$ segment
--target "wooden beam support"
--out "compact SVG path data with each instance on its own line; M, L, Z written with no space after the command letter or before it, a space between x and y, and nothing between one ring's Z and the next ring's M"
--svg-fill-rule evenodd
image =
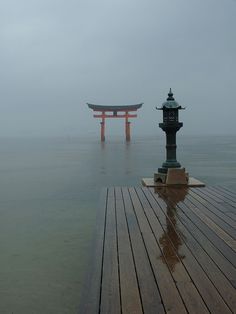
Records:
M100 114L102 115L93 115L94 118L104 118L102 117L107 118L125 118L127 117L124 113L124 115L109 115L105 114L105 115ZM128 117L130 118L136 118L137 116L137 114L129 114Z
M100 113L105 112L112 112L117 111L118 112L122 112L126 113L127 111L128 110L123 110L109 109L111 110L107 109L105 111L97 110L92 110L95 112L102 112ZM138 110L136 109L129 109L128 112L135 112Z

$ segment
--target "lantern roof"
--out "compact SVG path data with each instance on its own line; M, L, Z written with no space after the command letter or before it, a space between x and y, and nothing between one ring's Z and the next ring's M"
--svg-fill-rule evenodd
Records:
M170 89L170 90L168 94L168 97L164 103L163 103L161 108L156 108L160 110L167 109L186 109L180 106L182 105L179 105L177 101L175 101L171 88Z

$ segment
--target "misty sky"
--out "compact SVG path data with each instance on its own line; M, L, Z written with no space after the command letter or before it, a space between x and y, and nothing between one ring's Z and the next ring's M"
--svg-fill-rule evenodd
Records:
M139 112L139 118L134 120L132 130L134 134L161 134L157 124L161 119L161 112L154 109L166 99L168 90L171 86L176 100L188 109L180 113L180 120L184 122L183 134L236 134L236 0L66 0L0 0L0 136L74 136L86 134L93 135L99 132L99 121L94 119L91 111L86 107L86 102L108 104L131 104L144 102L144 106ZM109 133L123 134L123 121L114 120L108 122Z

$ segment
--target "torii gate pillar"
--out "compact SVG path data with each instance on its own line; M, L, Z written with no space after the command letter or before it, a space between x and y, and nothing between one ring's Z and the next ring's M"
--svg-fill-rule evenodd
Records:
M101 126L101 141L104 142L105 140L105 114L106 113L102 112L102 121L100 122Z
M101 141L104 142L105 140L105 120L104 122L100 122L101 126Z
M129 120L128 122L129 114L130 113L126 112L125 119L125 133L126 141L130 141L131 137L130 127L131 123ZM104 142L105 140L105 115L103 112L102 117L102 121L100 122L101 128L101 141Z
M130 134L130 126L131 122L128 121L128 112L126 112L125 123L125 129L126 141L130 141L131 137Z

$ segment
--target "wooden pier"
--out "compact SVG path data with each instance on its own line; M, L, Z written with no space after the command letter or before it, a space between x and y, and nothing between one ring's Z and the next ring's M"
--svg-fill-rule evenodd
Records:
M236 193L221 187L188 188L163 188L154 190L153 188L109 188L104 190L102 197L103 202L98 215L96 235L92 254L90 267L81 299L80 314L88 314L103 313L112 314L121 313L125 314L180 313L221 313L236 313Z

